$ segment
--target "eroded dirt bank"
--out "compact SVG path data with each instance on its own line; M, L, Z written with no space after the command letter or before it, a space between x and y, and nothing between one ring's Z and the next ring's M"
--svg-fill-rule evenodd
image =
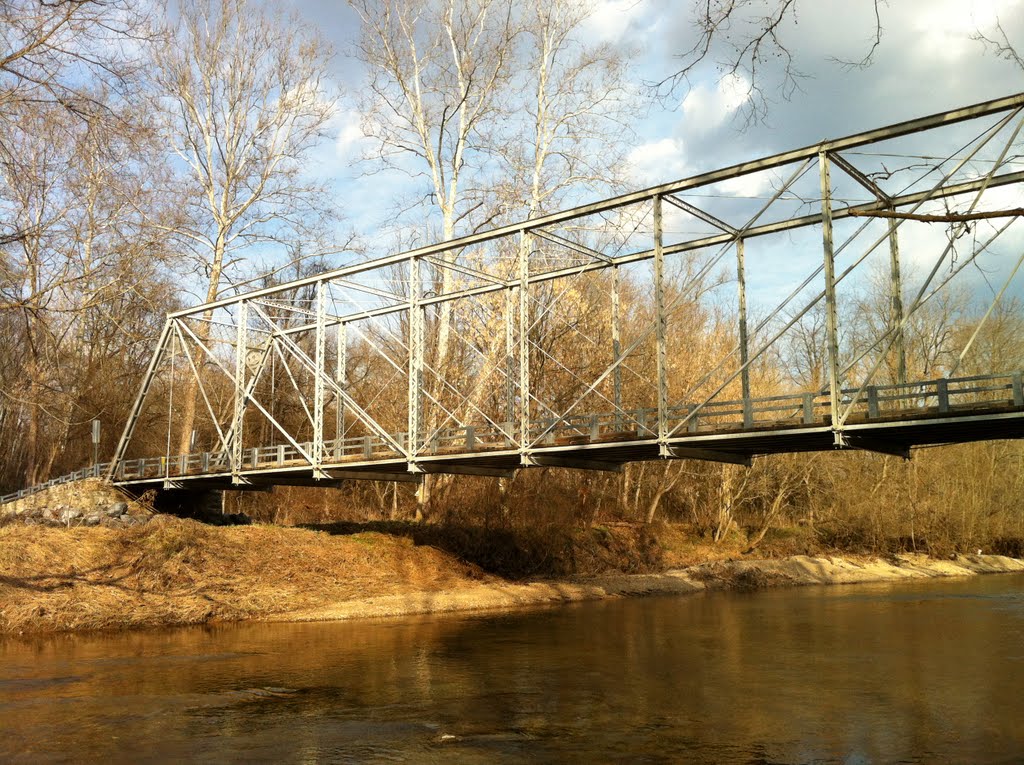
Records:
M997 555L958 556L956 560L940 560L917 554L903 554L887 560L867 558L860 560L836 557L794 556L779 560L720 561L653 574L607 574L565 580L516 583L502 581L473 584L457 590L358 598L313 609L268 615L268 621L316 621L488 609L501 609L606 598L668 594L686 594L715 589L751 590L769 587L881 582L942 577L972 576L981 574L1024 572L1024 561Z
M762 560L721 560L654 572L653 558L645 557L643 565L621 566L622 532L613 545L606 530L596 535L599 550L615 550L617 559L603 562L604 574L511 582L429 544L418 544L408 537L371 531L341 534L307 529L266 526L216 527L162 515L143 525L120 528L96 527L60 528L11 524L0 529L0 633L151 627L237 620L323 620L516 607L610 597L695 592L705 589L753 589L771 586L888 581L903 579L1024 571L1024 561L995 555L962 555L951 561L906 554L887 558L793 556ZM650 573L608 573L615 566L627 571L645 570Z

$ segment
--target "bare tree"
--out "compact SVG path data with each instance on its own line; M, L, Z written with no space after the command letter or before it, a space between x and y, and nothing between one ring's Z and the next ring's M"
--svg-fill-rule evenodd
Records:
M117 374L115 369L133 355L134 343L147 339L147 313L166 309L161 297L153 304L161 282L162 249L143 222L140 210L147 207L152 218L159 216L149 180L160 172L145 130L130 131L131 118L120 116L115 120L82 120L68 112L39 105L33 110L22 108L21 129L9 142L12 152L0 165L4 204L9 220L24 233L0 248L4 268L0 288L0 312L11 318L12 324L4 335L3 368L0 372L0 405L21 412L24 430L17 440L23 446L18 461L30 482L43 478L64 451L70 434L84 421L111 409L117 394L103 378ZM90 96L99 103L104 97L100 91ZM105 102L104 108L115 111L117 107Z
M109 111L104 99L95 97L95 86L102 84L109 88L124 83L140 64L138 40L146 38L147 7L127 0L82 0L51 2L36 0L8 0L0 5L0 115L8 128L15 124L16 106L22 104L57 106L87 118Z
M468 221L486 202L477 189L467 193L463 176L469 168L480 171L492 146L487 139L507 93L517 32L508 0L413 0L352 0L351 4L363 23L356 56L369 68L368 88L362 103L364 133L372 140L374 168L395 168L414 177L428 177L426 204L440 214L440 235L443 240L452 239L458 229L474 225ZM451 316L450 305L443 305L437 320L434 367L443 366L450 350ZM454 274L447 268L440 273L438 291L447 292L452 288Z
M369 70L369 85L362 103L363 129L372 146L363 159L372 172L390 168L427 181L423 193L410 201L407 209L435 211L441 238L448 240L502 218L529 216L557 205L567 192L614 186L614 167L621 154L620 136L629 126L630 95L625 82L626 54L610 45L593 45L586 40L583 26L592 8L577 0L517 4L506 0L471 2L464 0L352 0L363 26L356 54ZM460 354L453 346L453 320L450 303L439 305L431 331L432 367L453 379L459 373L450 367ZM494 337L494 314L481 316L484 325L459 327L459 335L487 339L475 355L483 354L482 369L490 370L503 350L488 340ZM435 293L451 291L457 275L450 268L437 271Z
M99 86L109 92L129 88L140 63L139 43L145 36L146 9L128 0L81 0L57 2L40 2L36 0L10 0L0 4L0 159L14 162L13 144L33 113L51 109L70 113L83 120L107 119L117 115L109 106L110 99L97 95ZM0 218L0 244L16 240L27 232L13 227L8 219Z
M638 101L629 84L628 62L634 51L619 44L589 42L585 24L595 8L582 0L532 0L520 6L523 44L517 63L515 107L506 122L505 137L498 146L505 159L505 177L501 179L510 199L506 204L519 217L530 217L563 205L565 193L597 192L606 194L622 185L621 165L638 110Z
M319 144L336 105L325 76L330 51L317 33L297 18L271 14L245 0L189 0L181 6L180 24L167 32L165 45L156 53L156 101L165 139L183 164L183 200L190 222L169 232L189 251L204 284L203 298L209 303L221 296L231 281L249 273L245 266L246 249L269 242L306 241L315 244L301 253L305 257L320 256L324 250L316 241L327 214L321 203L322 187L308 179L310 152ZM194 379L185 394L179 450L187 453L195 414L197 383ZM199 333L200 340L208 340L210 314L206 316Z
M13 0L0 5L0 217L0 314L4 315L3 369L0 373L0 417L5 441L18 446L5 451L0 480L37 480L64 454L70 431L117 398L94 395L93 385L115 371L112 362L129 364L140 324L145 325L159 276L150 280L154 242L140 227L139 210L148 205L147 180L136 171L146 166L146 177L159 176L159 165L145 155L142 114L132 108L150 35L149 15L158 6L121 0L83 0L56 2ZM116 329L101 340L94 328Z

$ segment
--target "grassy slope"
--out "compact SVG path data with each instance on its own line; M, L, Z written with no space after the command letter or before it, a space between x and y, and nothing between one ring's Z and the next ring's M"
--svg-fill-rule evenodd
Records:
M585 529L553 528L516 530L406 523L332 524L314 529L262 525L221 527L160 515L146 525L125 529L95 527L57 528L11 524L0 527L0 633L158 626L317 611L331 605L361 599L474 590L480 596L480 584L499 589L507 580L558 579L583 575L654 572L699 561L736 557L737 550L698 544L677 527L618 524Z
M129 529L83 528L68 529L13 525L0 528L0 632L138 627L229 620L315 607L372 592L379 595L456 588L489 578L478 569L436 549L412 544L410 540L373 533L336 536L304 529L257 526L220 528L171 517L158 517L146 525Z

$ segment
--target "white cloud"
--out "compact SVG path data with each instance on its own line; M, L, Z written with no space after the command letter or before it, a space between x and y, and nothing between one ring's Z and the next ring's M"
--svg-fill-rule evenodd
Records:
M704 133L720 127L736 113L750 98L750 82L739 74L728 74L719 79L715 84L699 84L688 92L681 105L684 130L689 133Z
M781 186L781 181L767 170L762 172L739 176L723 181L715 185L715 190L721 193L737 197L748 198L756 198L764 196L770 191L774 191L775 181Z
M911 29L916 33L918 50L921 54L928 55L951 61L973 57L979 52L979 42L971 39L971 31L975 30L987 36L995 32L997 23L1006 25L1024 11L1024 4L1019 0L974 0L967 2L960 0L933 0L928 13L913 15L909 20Z
M594 5L594 9L586 20L585 25L589 39L603 42L617 42L625 36L632 23L646 12L647 0L599 0Z
M358 148L364 137L361 125L361 116L357 112L349 111L340 111L334 119L336 134L334 145L336 157L346 161L355 158L358 154Z
M927 55L936 60L953 61L961 59L974 53L977 43L969 39L964 33L965 28L970 28L970 15L962 3L948 2L936 3L934 12L911 17L909 21L917 34L913 45L916 55Z
M640 145L631 150L627 156L627 163L629 174L639 186L650 186L662 182L683 177L687 174L688 168L685 159L684 147L681 141L673 138L665 138Z

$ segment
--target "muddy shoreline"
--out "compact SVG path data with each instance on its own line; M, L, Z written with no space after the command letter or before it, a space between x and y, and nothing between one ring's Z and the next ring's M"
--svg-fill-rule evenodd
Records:
M873 583L1024 572L1024 561L999 555L961 555L951 560L936 559L920 554L903 554L889 559L869 558L794 556L788 558L714 562L652 574L612 574L523 583L506 582L483 584L450 591L424 592L354 599L311 610L267 615L261 621L328 621L474 611L494 611L613 598L661 595L684 595L716 590L748 591L779 587Z

